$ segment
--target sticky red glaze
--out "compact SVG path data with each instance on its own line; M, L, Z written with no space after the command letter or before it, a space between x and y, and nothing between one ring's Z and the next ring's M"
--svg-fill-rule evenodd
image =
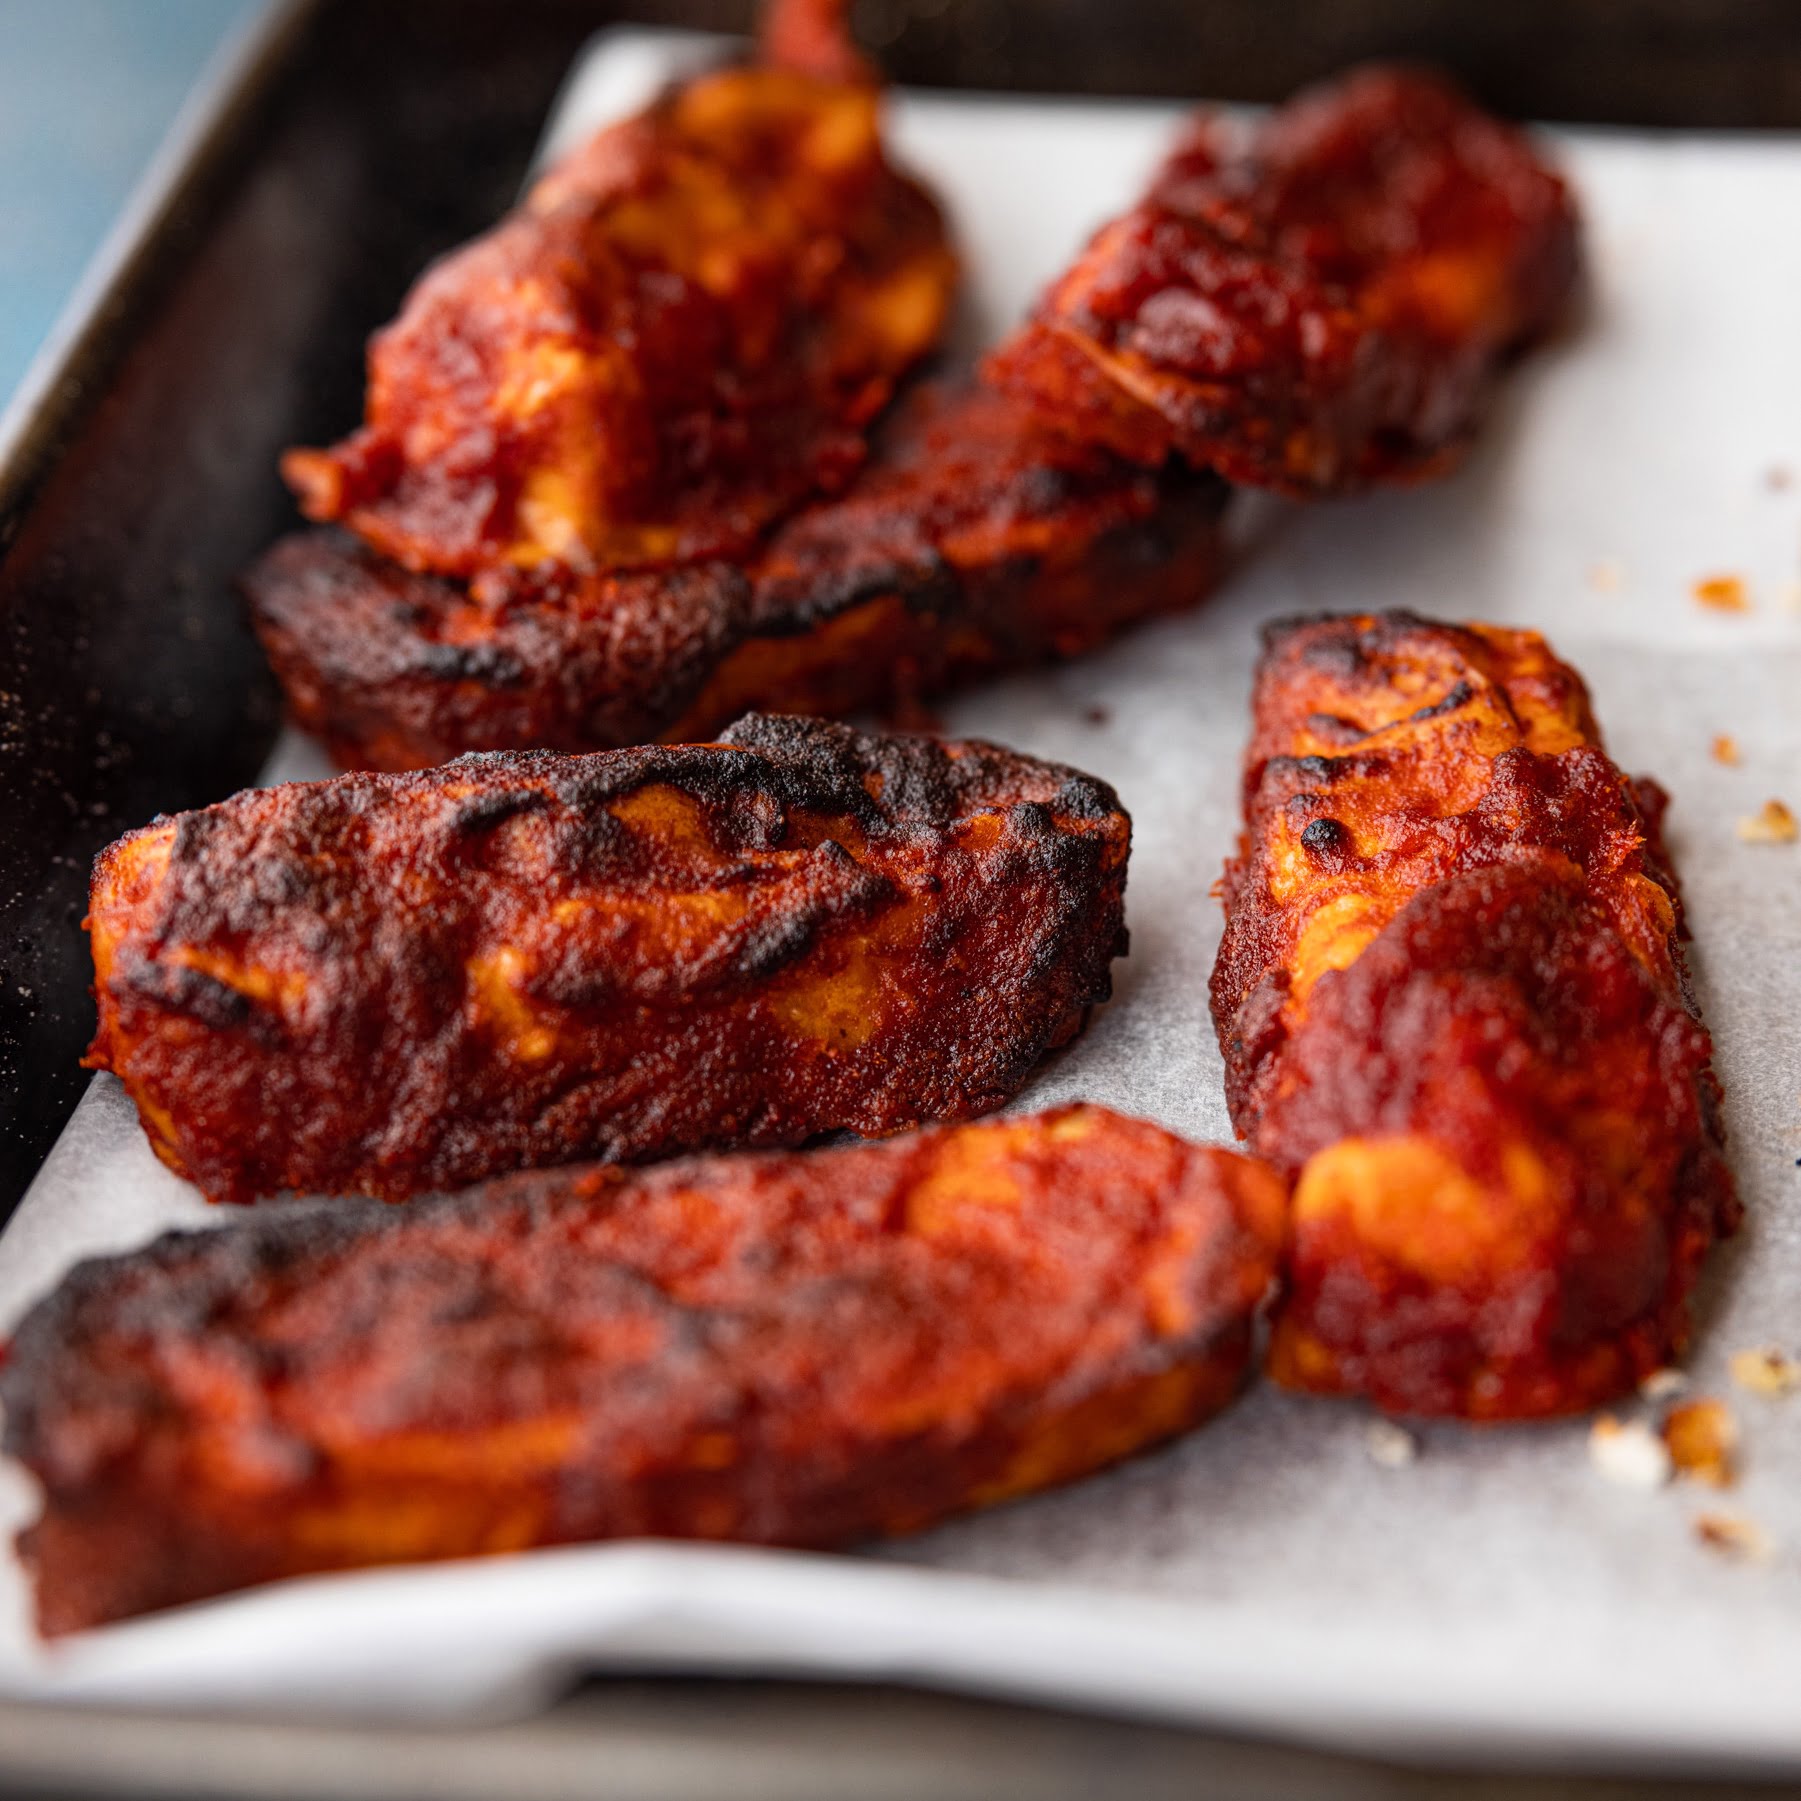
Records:
M1213 1003L1237 1130L1296 1183L1287 1286L1272 1345L1272 1372L1295 1387L1367 1395L1396 1410L1499 1419L1577 1410L1620 1394L1683 1348L1688 1297L1706 1250L1739 1216L1722 1142L1711 1046L1688 992L1675 887L1659 835L1662 795L1621 775L1602 750L1580 679L1534 635L1388 615L1306 620L1274 629L1259 677L1247 778L1247 838L1224 883L1228 922L1213 980Z
M998 1107L1108 993L1110 960L1120 952L1129 822L1110 789L1073 771L982 745L884 739L805 719L747 717L719 744L567 756L499 753L412 776L352 776L255 792L130 833L97 860L90 906L100 1026L88 1061L125 1081L159 1156L218 1200L290 1190L403 1197L509 1170L598 1156L637 1161L705 1148L789 1145L841 1128L872 1136Z
M864 458L864 433L902 374L937 342L957 273L940 213L927 192L888 164L879 132L880 96L854 52L826 55L837 9L808 2L777 7L778 39L758 61L679 83L644 112L604 131L552 170L502 224L425 272L395 322L371 341L365 426L331 451L292 451L283 466L311 518L344 522L404 567L463 576L546 565L583 572L739 554L809 495L842 487Z
M1159 173L1143 202L1101 229L1077 264L1047 292L1032 323L994 354L990 373L1036 400L1072 434L1153 466L1173 453L1243 483L1307 495L1432 474L1459 454L1475 429L1498 367L1549 328L1567 303L1578 269L1578 225L1570 193L1522 134L1484 115L1441 78L1415 70L1370 67L1317 88L1246 128L1203 117Z
M1241 1382L1281 1231L1281 1186L1262 1166L1096 1108L1072 1108L836 1151L702 1160L633 1175L598 1167L526 1175L404 1209L273 1210L218 1232L170 1234L138 1253L81 1264L25 1319L0 1382L7 1447L44 1485L44 1515L20 1539L44 1632L57 1633L301 1572L637 1535L819 1545L902 1531L1076 1477L1194 1425L1226 1403Z
M744 567L715 561L666 570L513 582L505 596L480 598L463 585L409 573L335 533L304 534L279 544L246 578L256 626L297 722L322 738L347 768L424 768L467 750L543 747L578 751L707 735L747 708L839 716L872 709L905 713L930 696L982 676L1088 651L1140 619L1197 605L1211 589L1219 559L1223 485L1204 475L1145 473L1046 430L1022 403L981 390L916 397L850 493L797 515Z

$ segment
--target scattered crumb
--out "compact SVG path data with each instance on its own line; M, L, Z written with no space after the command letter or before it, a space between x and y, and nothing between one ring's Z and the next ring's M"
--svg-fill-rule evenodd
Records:
M1786 491L1792 484L1792 473L1785 465L1772 465L1765 473L1765 486L1773 492Z
M1648 1490L1664 1486L1672 1474L1672 1456L1664 1441L1643 1422L1623 1422L1614 1416L1603 1414L1592 1423L1588 1440L1589 1457L1595 1469L1606 1479L1621 1486Z
M1782 584L1779 590L1779 602L1783 610L1792 614L1801 614L1801 582L1790 581Z
M1674 1406L1663 1422L1662 1435L1675 1472L1718 1488L1729 1487L1735 1479L1734 1459L1738 1441L1737 1427L1727 1406L1717 1399L1700 1398Z
M1729 734L1718 734L1712 740L1710 749L1713 759L1722 765L1735 766L1741 764L1742 758L1737 740Z
M1735 1560L1759 1562L1768 1561L1774 1550L1766 1533L1752 1521L1742 1516L1710 1512L1695 1516L1694 1527L1697 1538L1705 1546Z
M1365 1435L1365 1447L1370 1460L1385 1469L1397 1469L1409 1466L1417 1460L1420 1452L1419 1442L1415 1436L1394 1422L1386 1419L1375 1419L1368 1424Z
M1697 603L1709 609L1722 612L1741 613L1752 611L1752 607L1745 581L1738 576L1720 575L1699 579L1693 584L1692 595Z
M1688 1387L1688 1377L1684 1371L1670 1366L1652 1372L1643 1379L1639 1386L1639 1394L1645 1401L1654 1403L1669 1399L1683 1392Z
M1801 833L1801 828L1792 810L1779 799L1771 798L1757 814L1739 819L1736 830L1739 838L1747 843L1762 844L1778 844L1794 842Z
M1587 579L1590 587L1599 592L1616 592L1624 585L1625 573L1623 566L1616 558L1602 558L1589 567Z
M1111 721L1111 710L1104 705L1094 704L1083 708L1083 717L1088 724L1098 728L1107 726Z
M1729 1367L1732 1380L1746 1390L1770 1398L1780 1398L1801 1387L1801 1364L1778 1348L1766 1347L1735 1352L1730 1360Z

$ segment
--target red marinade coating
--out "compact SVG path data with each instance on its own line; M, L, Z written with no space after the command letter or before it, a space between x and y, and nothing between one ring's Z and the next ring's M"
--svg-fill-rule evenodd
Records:
M0 1377L8 1449L43 1485L45 1510L20 1539L44 1633L58 1634L260 1582L317 1571L642 1535L820 1546L904 1531L1079 1477L1200 1423L1241 1385L1281 1234L1281 1186L1267 1168L1099 1108L1077 1107L847 1148L706 1159L632 1172L594 1166L521 1175L405 1208L272 1209L219 1230L168 1234L143 1250L81 1264L23 1321Z
M1124 946L1123 897L1131 824L1110 788L1070 769L984 745L884 738L794 717L748 716L720 743L594 753L489 753L412 775L358 775L255 791L127 834L96 861L90 916L99 1022L89 1061L124 1081L158 1156L217 1200L247 1200L289 1189L398 1199L509 1170L602 1157L635 1162L698 1150L797 1145L832 1130L875 1136L988 1111L1013 1098L1043 1055L1078 1032Z
M1708 1037L1688 991L1675 886L1660 837L1661 794L1624 778L1603 751L1581 680L1535 634L1393 614L1302 620L1272 629L1259 675L1246 777L1246 840L1225 876L1227 926L1213 980L1213 1006L1237 1131L1295 1183L1284 1300L1275 1321L1270 1368L1280 1382L1321 1392L1363 1394L1396 1411L1499 1419L1578 1411L1620 1395L1684 1348L1689 1296L1707 1249L1738 1221Z
M1435 474L1457 459L1473 435L1500 367L1551 327L1568 302L1579 267L1579 229L1571 194L1524 134L1483 114L1441 77L1405 68L1369 67L1317 87L1251 125L1200 119L1137 206L1103 227L1074 266L1049 289L1032 320L989 359L991 376L1035 400L1068 433L1152 466L1174 454L1244 484L1309 496Z
M1196 606L1210 593L1220 557L1224 485L1202 472L1148 472L1047 431L1024 404L981 388L914 396L853 488L794 516L741 565L722 562L514 582L503 596L402 569L337 532L302 533L277 544L245 578L256 627L295 717L348 768L424 768L466 751L538 747L577 751L706 736L747 709L843 716L869 710L906 716L931 697L979 678L1089 651L1139 620Z

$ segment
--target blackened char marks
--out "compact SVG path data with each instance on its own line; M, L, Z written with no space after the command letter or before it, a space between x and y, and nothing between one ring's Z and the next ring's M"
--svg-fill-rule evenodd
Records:
M838 716L864 711L904 712L928 696L1002 672L1084 653L1142 620L1195 606L1210 592L1219 560L1223 483L1176 469L1150 474L1074 443L1037 421L1031 409L978 388L948 397L928 391L904 409L865 475L843 496L800 513L739 565L716 561L627 574L517 574L477 594L471 585L408 573L337 533L306 533L278 544L245 577L254 622L296 718L349 767L422 768L469 749L539 747L576 751L709 735L748 708Z
M288 1188L400 1198L509 1169L601 1156L635 1162L708 1147L791 1145L834 1130L880 1135L931 1120L966 1118L1002 1104L1110 991L1110 960L1121 951L1129 822L1110 788L1078 772L983 744L898 739L821 721L753 714L712 745L651 745L574 757L547 751L474 753L426 773L362 775L251 793L127 836L96 863L91 915L100 1023L89 1061L122 1077L162 1158L217 1198L247 1199Z
M405 1208L272 1209L215 1232L170 1234L131 1254L81 1263L23 1320L0 1378L7 1448L42 1484L44 1513L20 1538L42 1629L52 1634L305 1572L639 1535L823 1545L924 1528L949 1514L1068 1481L1196 1424L1228 1402L1244 1377L1281 1234L1281 1186L1264 1167L1096 1108L1070 1108L843 1149L695 1160L637 1173L596 1166L519 1176Z

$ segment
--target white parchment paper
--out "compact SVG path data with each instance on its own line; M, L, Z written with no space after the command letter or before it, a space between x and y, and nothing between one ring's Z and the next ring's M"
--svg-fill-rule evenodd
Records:
M130 1702L392 1717L455 1716L528 1706L576 1667L680 1667L892 1676L1200 1720L1387 1752L1633 1763L1728 1759L1801 1769L1801 1405L1731 1391L1727 1355L1766 1342L1801 1351L1801 847L1744 844L1734 826L1774 794L1801 808L1801 328L1801 138L1560 133L1590 223L1595 292L1581 327L1519 372L1470 466L1434 488L1314 508L1247 507L1242 565L1217 599L1087 662L976 693L948 708L947 726L1079 765L1117 784L1137 823L1127 907L1134 941L1112 1005L1022 1096L1023 1107L1088 1096L1207 1139L1229 1135L1204 997L1220 921L1208 891L1237 828L1237 771L1258 622L1289 611L1393 606L1540 627L1587 674L1615 756L1672 789L1672 844L1689 896L1699 986L1715 1037L1749 1226L1711 1270L1692 1375L1698 1390L1729 1394L1744 1434L1743 1481L1725 1497L1686 1484L1650 1494L1609 1486L1588 1464L1584 1426L1423 1429L1410 1467L1382 1468L1367 1454L1368 1413L1260 1388L1202 1433L1095 1480L858 1557L809 1557L727 1548L612 1546L301 1582L104 1631L46 1653L32 1643L18 1568L0 1563L0 1690ZM1172 122L1169 108L904 95L894 109L901 146L949 200L968 258L967 349L1003 330L1098 221L1131 197ZM118 1086L100 1078L0 1242L0 1331L77 1256L219 1217L153 1161ZM693 45L637 31L603 39L569 86L555 129L565 138L631 103ZM1694 1516L1711 1508L1748 1516L1775 1545L1770 1561L1735 1564L1696 1542ZM1744 577L1754 610L1730 616L1698 607L1690 586L1715 572ZM9 1526L31 1511L23 1477L8 1469L0 1502ZM289 742L270 778L322 771ZM1737 738L1737 767L1709 755L1718 733Z

